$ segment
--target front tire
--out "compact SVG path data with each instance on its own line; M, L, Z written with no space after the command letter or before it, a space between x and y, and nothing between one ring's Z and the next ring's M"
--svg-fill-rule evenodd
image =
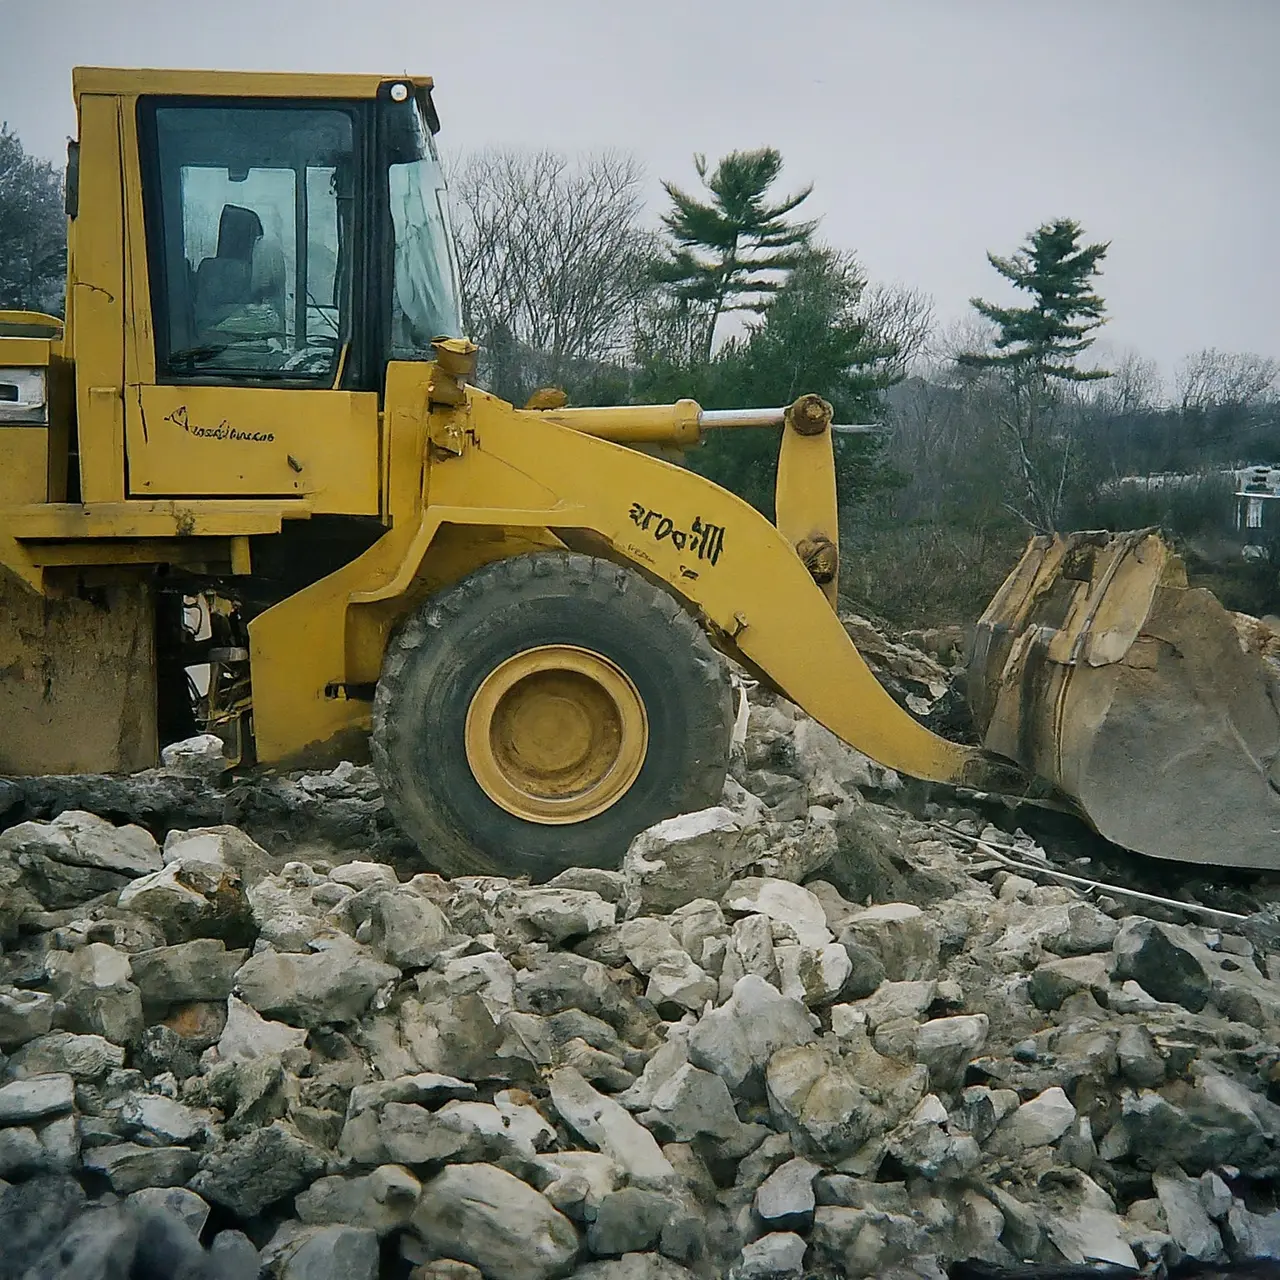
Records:
M372 755L389 809L429 861L446 874L527 875L540 882L571 866L617 867L633 835L661 819L719 802L727 770L733 718L729 671L700 628L675 599L630 570L596 558L562 552L538 552L490 564L433 597L405 620L388 645L373 707Z

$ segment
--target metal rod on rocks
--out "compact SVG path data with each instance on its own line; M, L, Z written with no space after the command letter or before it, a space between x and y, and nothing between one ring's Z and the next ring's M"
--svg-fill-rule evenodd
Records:
M1229 926L1245 921L1247 916L1125 888L1106 882L1089 879L1008 857L998 846L940 823L930 823L935 829L968 841L1008 868L1032 874L1038 874L1075 885L1203 916L1215 924Z

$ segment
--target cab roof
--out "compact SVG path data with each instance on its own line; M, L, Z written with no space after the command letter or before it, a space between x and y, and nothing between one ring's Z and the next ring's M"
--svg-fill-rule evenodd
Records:
M415 75L385 76L349 74L152 69L125 69L90 67L78 67L73 70L73 90L77 105L83 94L133 97L147 95L181 96L185 95L260 98L374 99L381 85L396 81L412 84L419 90L429 90L434 85L431 77Z

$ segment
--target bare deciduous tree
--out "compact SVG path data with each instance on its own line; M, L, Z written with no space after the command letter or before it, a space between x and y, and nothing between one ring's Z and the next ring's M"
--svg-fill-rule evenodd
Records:
M1280 380L1280 361L1249 352L1230 353L1208 348L1188 356L1179 367L1175 382L1177 399L1184 412L1226 407L1246 407L1275 398Z
M1093 398L1095 406L1113 417L1119 417L1150 410L1161 402L1164 388L1158 365L1155 361L1130 348L1111 358L1112 376L1096 385Z
M577 364L615 360L628 348L634 308L645 286L641 269L651 243L640 227L642 170L630 156L608 151L574 161L551 151L495 150L465 156L451 177L467 329L483 346L489 379L504 394L525 394L534 382L560 382Z
M868 331L881 343L894 349L895 355L884 364L884 372L895 379L905 378L925 352L934 330L935 318L933 301L930 295L920 290L898 285L871 283L863 287L857 310L858 316L866 323Z

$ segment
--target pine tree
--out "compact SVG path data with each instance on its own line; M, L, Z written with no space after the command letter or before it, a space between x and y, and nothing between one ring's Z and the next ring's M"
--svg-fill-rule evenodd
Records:
M810 196L811 185L774 203L767 198L782 169L782 155L771 147L726 155L709 174L705 155L695 156L696 171L711 199L705 202L668 182L663 185L674 207L662 218L670 243L653 269L654 281L667 286L676 298L701 310L700 356L703 362L709 361L720 316L728 312L744 310L760 312L791 270L804 258L817 222L790 221L789 216Z
M995 416L1010 449L1009 462L1021 493L1005 504L1036 530L1055 529L1079 462L1073 447L1072 405L1064 390L1068 385L1111 377L1109 370L1080 368L1075 360L1094 343L1093 332L1104 323L1105 304L1093 286L1110 244L1082 244L1082 229L1076 221L1059 219L1039 226L1011 258L988 253L988 261L1014 288L1032 297L1027 306L1002 306L977 297L970 300L976 312L996 328L989 350L957 355L957 364L993 371L999 375L998 388L1003 401Z
M1033 303L1026 307L1002 306L975 297L970 304L998 329L993 352L964 354L959 361L974 366L997 366L1046 379L1083 381L1109 377L1107 371L1079 369L1074 362L1095 340L1088 335L1104 323L1105 303L1093 290L1093 282L1110 245L1104 242L1081 246L1082 229L1074 220L1062 219L1040 226L1011 259L988 253L989 263L1017 289L1032 295Z

